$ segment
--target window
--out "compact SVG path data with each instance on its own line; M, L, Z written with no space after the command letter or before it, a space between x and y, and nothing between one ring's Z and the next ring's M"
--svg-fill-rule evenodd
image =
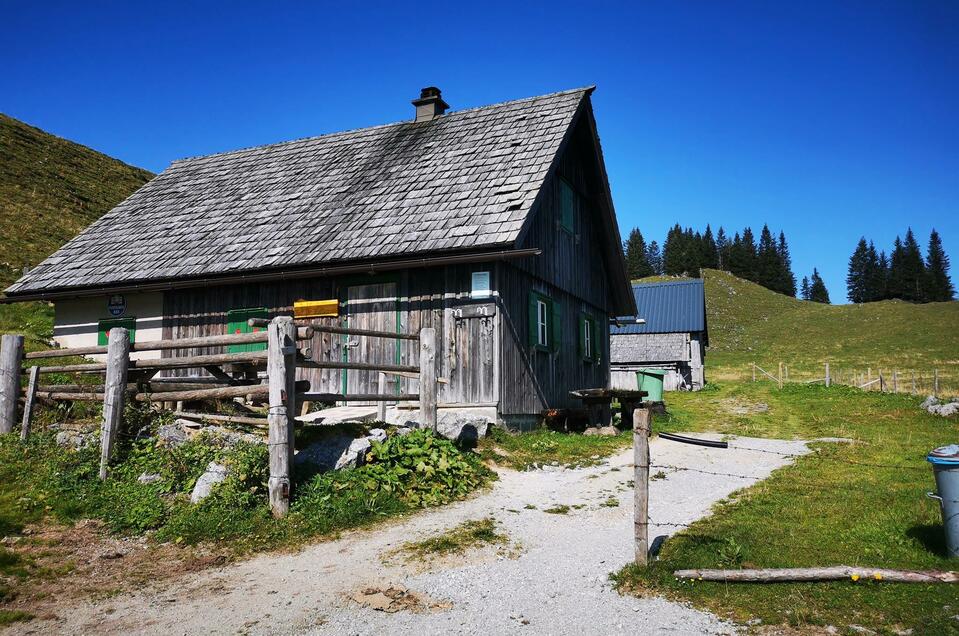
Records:
M563 229L570 233L574 233L576 202L576 194L571 184L564 179L560 178L560 224Z
M579 323L579 349L580 357L584 360L592 362L598 362L600 358L600 348L598 338L597 321L593 316L587 313L581 313Z
M98 346L107 346L109 341L109 336L111 328L116 327L126 328L129 332L129 338L131 343L135 342L136 321L136 317L124 317L126 318L108 319L100 320L98 324Z
M256 333L266 328L261 327L250 327L247 321L251 318L268 318L268 311L264 308L247 308L231 310L227 312L227 334L233 334ZM267 343L254 343L229 345L227 349L229 353L236 353L260 351L267 349Z
M558 350L560 339L560 308L557 302L545 295L538 292L531 292L529 298L529 342L533 349L550 352L554 352Z

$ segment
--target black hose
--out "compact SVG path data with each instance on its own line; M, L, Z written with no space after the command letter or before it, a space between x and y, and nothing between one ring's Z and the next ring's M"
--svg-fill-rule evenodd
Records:
M695 438L687 437L671 433L659 432L659 437L667 440L694 445L716 448L728 449L728 443L724 441L718 441Z

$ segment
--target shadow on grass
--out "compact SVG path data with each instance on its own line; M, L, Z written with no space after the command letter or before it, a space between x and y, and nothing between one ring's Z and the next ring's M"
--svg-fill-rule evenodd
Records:
M926 549L930 552L940 557L948 557L943 526L936 524L922 524L913 526L906 531L907 536L919 542Z

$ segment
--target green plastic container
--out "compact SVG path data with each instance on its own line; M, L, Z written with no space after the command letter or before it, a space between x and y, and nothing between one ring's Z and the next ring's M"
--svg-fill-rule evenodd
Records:
M644 369L637 372L637 381L639 390L646 391L648 395L644 399L644 401L653 402L663 402L663 396L664 378L667 371L660 369Z

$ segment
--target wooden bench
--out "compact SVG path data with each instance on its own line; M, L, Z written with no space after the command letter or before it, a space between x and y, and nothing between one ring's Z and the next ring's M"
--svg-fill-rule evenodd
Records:
M604 388L594 388L570 391L570 396L582 401L587 411L590 427L601 425L605 426L610 424L612 419L612 402L615 398L619 402L621 409L622 422L624 427L631 427L632 423L633 412L648 394L646 391Z

